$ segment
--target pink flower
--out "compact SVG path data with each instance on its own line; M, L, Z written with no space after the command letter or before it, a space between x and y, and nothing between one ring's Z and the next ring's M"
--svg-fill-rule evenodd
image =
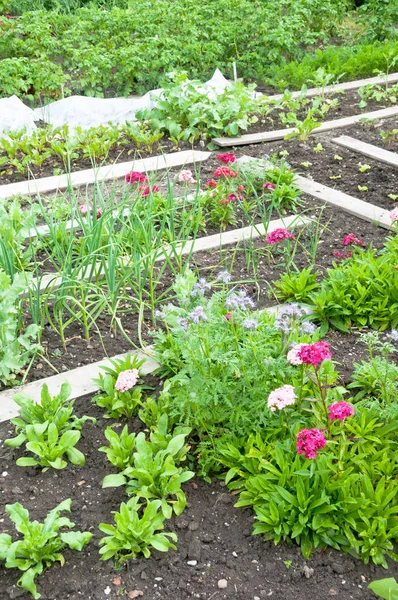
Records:
M227 205L232 201L229 198L229 197L225 199L219 201L221 205Z
M323 432L316 428L311 429L303 429L297 434L297 438L296 449L299 454L304 454L306 459L315 459L319 450L326 446L326 440Z
M293 405L297 397L294 391L294 387L290 385L285 385L271 392L269 395L267 404L271 411L274 412L278 409L281 410L287 406Z
M343 237L343 245L364 245L364 242L360 240L356 237L354 233L350 233Z
M343 421L347 418L354 415L355 411L354 412L354 407L350 404L344 401L340 401L334 403L328 407L329 417L332 421L337 420Z
M300 352L303 345L304 344L296 344L287 354L287 359L292 365L297 366L303 364L303 362L300 357Z
M193 177L192 171L188 170L183 170L179 173L178 180L181 183L189 183L193 184L197 182L196 181Z
M228 167L218 167L214 172L214 177L218 178L219 177L237 177L238 173L237 172L232 170Z
M151 192L153 194L159 192L160 192L160 188L156 184L154 184L151 189L149 186L140 186L138 190L142 192L142 197L145 198L149 196Z
M389 214L391 221L398 221L398 206L394 208Z
M270 245L274 245L278 243L287 239L295 239L295 236L289 232L289 231L284 228L278 228L268 234L266 238L265 237L265 242Z
M234 163L236 160L236 158L234 154L232 153L227 153L223 154L219 154L216 159L225 164Z
M243 185L239 185L237 189L239 190L237 191L245 191L245 187Z
M133 172L126 174L125 178L126 182L131 184L136 183L147 183L148 180L146 176L142 173L137 171L133 171Z
M206 184L207 187L215 187L217 186L217 182L213 179L209 180Z
M269 189L272 190L276 189L277 185L270 182L265 182L262 187L265 189Z
M324 360L332 358L332 354L330 350L330 345L326 342L317 342L310 344L303 344L298 352L298 356L303 364L310 364L314 366L318 365Z
M231 313L227 313L225 316L226 321L227 320L230 320L231 318Z
M79 212L83 215L87 215L88 211L87 205L85 204L80 204L78 208Z
M125 392L133 388L136 384L139 378L139 371L136 369L130 369L121 372L118 376L117 380L115 384L115 389L120 392Z

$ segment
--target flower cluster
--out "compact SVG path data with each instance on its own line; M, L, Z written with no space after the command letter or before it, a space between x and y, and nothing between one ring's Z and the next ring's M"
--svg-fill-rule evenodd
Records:
M301 349L304 344L297 344L289 351L287 355L287 359L292 365L297 366L302 364L302 361L300 357L300 353Z
M207 188L208 187L217 187L217 181L213 179L212 179L210 180L206 183Z
M191 292L191 296L194 297L201 295L204 296L206 291L211 289L211 284L207 282L205 278L200 278L198 282L194 284Z
M294 387L290 385L285 385L271 392L269 395L267 404L269 409L274 413L277 409L282 410L287 406L294 405L295 401L297 397L294 391Z
M219 272L216 278L216 280L225 284L230 282L232 278L231 274L226 270Z
M265 189L274 190L276 189L277 185L270 182L265 182L262 187Z
M250 308L254 308L255 304L254 300L249 296L245 290L239 290L241 291L231 293L226 299L225 303L225 307L228 309L238 308L242 310L246 310Z
M278 228L268 234L266 238L265 237L265 242L270 245L274 245L279 243L287 239L295 239L294 235L284 228Z
M306 459L314 459L317 457L318 451L326 446L326 440L323 432L316 428L311 429L303 429L297 434L297 438L296 447L298 454L304 454Z
M353 416L355 412L352 405L344 401L340 401L332 404L328 407L329 418L334 421L334 420L338 420L343 421L347 418Z
M217 156L217 160L227 165L230 163L234 163L236 160L236 158L234 154L232 153L226 153L224 154L220 154Z
M178 181L181 183L188 183L192 184L196 183L196 181L193 176L192 172L189 170L181 170L181 171L178 176Z
M245 318L242 324L244 328L249 330L253 330L257 329L258 325L259 325L257 320L248 318Z
M364 245L364 242L357 238L355 234L354 233L350 233L346 235L345 235L342 242L344 246L351 245Z
M347 253L336 250L335 250L331 253L339 260L343 260L352 257L352 253L351 252L347 252Z
M121 372L118 376L117 380L115 384L115 389L120 392L125 392L133 388L136 384L139 378L139 371L136 369L130 369Z
M182 329L187 330L189 325L189 321L187 318L183 317L177 317L177 319L176 319L178 324Z
M232 170L228 167L224 167L218 167L214 172L214 176L215 178L224 177L231 177L233 178L238 176L237 172Z
M305 307L301 307L296 303L292 303L287 305L280 310L275 321L275 327L284 332L282 333L288 334L292 331L293 327L300 322L303 317L309 314L309 309ZM309 322L305 322L300 325L300 332L311 334L315 332L316 326Z
M147 198L151 193L154 194L160 192L160 187L155 184L151 187L147 186L144 185L139 187L139 191L140 191L143 198Z
M398 207L395 207L389 214L391 221L398 221Z
M207 321L208 318L202 306L196 306L191 312L188 316L192 321L193 323L198 324L200 320Z
M126 174L125 178L126 182L131 184L138 183L147 183L148 181L147 177L142 173L137 171L133 171L133 172Z
M332 354L330 350L330 345L326 342L319 341L312 344L302 344L297 356L301 361L301 363L316 366L320 364L324 360L332 358Z

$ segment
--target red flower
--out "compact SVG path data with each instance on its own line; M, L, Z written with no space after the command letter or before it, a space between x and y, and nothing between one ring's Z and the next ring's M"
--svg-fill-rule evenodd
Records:
M153 194L159 192L160 192L160 188L156 184L154 184L151 189L149 186L140 186L138 190L142 192L142 197L145 198L149 196L151 192Z
M215 187L217 186L217 182L213 179L209 180L206 184L207 187Z
M136 183L147 183L148 181L147 177L142 173L137 171L133 171L133 172L126 174L125 178L126 182L131 184Z
M218 178L219 177L237 177L238 173L232 170L228 167L218 167L214 172L214 177Z
M216 159L225 164L234 163L236 160L236 158L234 154L232 153L227 153L223 154L219 154Z
M329 417L332 420L338 420L343 421L347 418L354 415L355 411L354 412L354 407L350 404L344 401L340 401L332 404L328 407Z
M333 256L334 256L339 260L351 258L352 254L350 251L349 253L344 253L337 250L336 250L332 252Z
M239 190L237 191L245 191L245 187L243 185L239 185L237 189Z

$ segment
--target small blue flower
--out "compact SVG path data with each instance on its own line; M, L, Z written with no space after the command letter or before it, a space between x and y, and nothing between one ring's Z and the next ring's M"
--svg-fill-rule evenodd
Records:
M248 318L243 321L243 326L244 328L250 330L256 330L259 324L257 323L259 322L254 319L252 319Z
M189 320L186 318L181 317L177 317L177 323L180 325L182 329L187 330L189 325Z
M204 296L206 291L211 289L211 284L207 282L205 278L201 278L200 277L199 282L195 283L192 289L191 294L192 297L196 297L196 296L200 295Z
M228 283L230 282L232 278L230 273L226 270L219 272L216 278L217 280L223 283Z
M194 308L188 316L191 319L193 323L198 324L200 320L207 321L208 318L204 311L204 310L202 306L196 306L198 307Z

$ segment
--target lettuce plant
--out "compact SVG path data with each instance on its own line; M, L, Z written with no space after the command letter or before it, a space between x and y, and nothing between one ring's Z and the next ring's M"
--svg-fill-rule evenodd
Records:
M60 532L61 527L71 529L76 525L66 517L61 517L60 513L64 511L70 512L72 500L66 499L48 513L43 523L29 520L29 511L19 503L6 506L6 510L17 531L22 535L22 539L14 541L10 535L5 533L0 534L0 560L5 561L5 568L17 568L24 572L17 584L32 594L36 600L42 596L37 591L35 579L47 568L57 561L62 566L65 561L62 551L65 547L80 551L92 539L92 533L76 531Z
M99 529L107 535L100 540L100 552L102 561L114 558L117 566L122 566L127 559L135 558L142 553L146 559L150 557L152 548L165 553L171 548L176 550L176 546L172 543L177 541L176 533L168 532L163 532L165 516L160 509L161 500L151 500L143 507L138 497L133 497L126 503L121 503L120 512L114 512L114 518L115 526L104 523L99 524Z

